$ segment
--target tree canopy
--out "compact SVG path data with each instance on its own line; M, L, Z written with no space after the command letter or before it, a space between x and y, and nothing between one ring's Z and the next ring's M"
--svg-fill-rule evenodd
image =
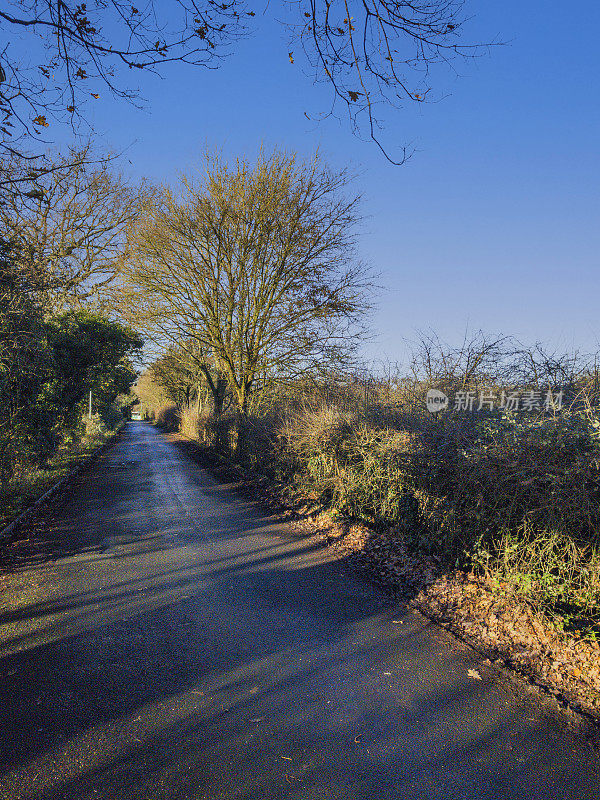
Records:
M72 408L86 398L90 390L95 397L97 406L102 407L109 405L119 394L128 392L137 375L131 359L138 355L143 345L141 337L131 328L85 311L71 311L53 318L47 325L47 339L53 355L55 379L50 391L61 407Z
M106 414L118 395L128 392L136 377L134 362L143 343L139 335L129 328L85 311L71 311L49 318L43 303L44 295L31 273L24 269L17 249L0 240L0 479L9 480L23 468L39 465L53 453L66 436L77 433L81 426L87 391L93 391L95 411Z
M356 257L354 237L360 197L349 192L349 175L330 171L317 157L304 162L289 154L262 154L254 165L242 160L229 165L217 155L208 156L204 180L186 179L180 199L170 190L149 202L132 228L128 243L128 257L124 264L125 308L135 325L164 343L195 342L218 373L225 376L241 410L245 410L256 382L289 379L327 365L347 363L360 341L368 275Z
M50 168L38 170L23 160L10 154L0 155L0 223L5 239L13 245L13 260L19 251L22 269L35 273L39 288L43 289L46 312L58 313L69 307L80 307L85 304L101 308L118 271L118 260L123 245L126 226L136 215L141 187L133 187L117 172L110 156L97 156L91 145L72 147L48 157L46 163Z

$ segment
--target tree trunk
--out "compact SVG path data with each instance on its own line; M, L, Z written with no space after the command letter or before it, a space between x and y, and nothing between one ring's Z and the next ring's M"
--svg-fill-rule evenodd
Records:
M249 386L243 385L237 393L238 397L238 410L236 418L236 446L235 455L238 460L244 461L247 451L248 417L248 392Z
M227 380L223 377L219 377L217 380L216 385L213 384L214 387L213 392L213 399L215 416L220 416L223 410L224 401L227 387Z

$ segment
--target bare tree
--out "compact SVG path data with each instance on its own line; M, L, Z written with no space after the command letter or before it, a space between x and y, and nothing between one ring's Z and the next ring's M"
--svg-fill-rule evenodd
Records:
M54 122L70 121L73 126L85 117L86 103L101 101L108 94L134 102L140 95L131 84L131 73L161 72L172 62L215 68L236 40L248 32L248 24L257 14L241 0L181 0L160 3L148 0L140 7L123 0L93 0L84 4L67 0L9 0L0 11L0 25L9 43L0 52L0 112L3 116L2 146L23 155L23 142L44 135ZM353 129L375 141L390 161L401 164L408 154L403 148L398 155L390 155L379 139L380 116L386 107L428 100L431 92L430 68L439 63L450 65L455 58L468 58L483 52L482 46L462 45L460 36L464 18L463 0L291 0L280 9L268 5L263 14L275 14L291 31L292 43L288 58L294 64L296 44L304 52L316 82L328 82L333 90L333 112L340 103L348 113Z
M169 402L168 398L163 387L154 382L148 368L142 372L137 381L132 387L132 392L138 399L142 413L154 416L157 409Z
M201 394L211 398L214 414L221 415L227 394L227 378L213 366L204 348L196 340L189 340L167 348L166 352L150 365L149 372L153 381L164 389L170 399L180 408L190 404L194 397L198 400Z
M346 111L354 132L372 139L391 163L402 164L412 153L405 145L398 153L391 153L380 140L381 121L385 108L398 108L408 103L424 103L432 98L433 90L431 68L438 64L450 66L454 60L474 58L487 50L489 45L463 44L460 39L465 19L464 0L307 0L293 1L302 22L290 25L295 39L302 48L312 68L315 82L326 82L332 87L333 97L332 114L339 105ZM290 60L295 60L291 51Z
M410 367L414 381L423 382L428 388L434 386L447 391L456 391L477 388L502 382L510 371L511 358L514 354L514 341L509 337L502 335L490 335L480 330L474 333L465 332L462 343L457 346L446 343L435 332L421 332L412 353Z
M137 325L173 343L194 340L213 358L219 372L225 375L241 412L245 413L256 381L291 379L326 365L344 362L350 358L360 340L368 277L355 257L354 240L359 198L347 192L349 179L346 173L335 173L323 166L318 157L304 163L277 151L269 156L262 154L254 166L242 160L230 165L215 156L208 156L204 181L186 179L181 200L167 189L161 203L149 202L132 230L124 269L126 304Z
M189 404L192 398L199 388L200 377L197 369L193 363L189 363L185 356L174 347L171 347L158 359L149 366L149 373L154 383L163 388L168 398L180 408Z
M566 353L551 349L546 345L537 341L533 346L518 345L515 351L512 367L515 382L538 388L552 388L561 387L573 390L583 376L593 374L596 370L596 356L591 356L575 351L571 353Z
M117 261L123 247L125 227L134 219L138 205L138 190L130 186L113 168L110 158L96 159L88 146L81 149L72 149L52 159L53 170L38 172L20 158L8 155L0 160L0 173L5 181L1 191L0 222L4 237L22 254L25 266L37 276L39 287L44 290L47 309L54 311L83 303L101 305L118 271Z

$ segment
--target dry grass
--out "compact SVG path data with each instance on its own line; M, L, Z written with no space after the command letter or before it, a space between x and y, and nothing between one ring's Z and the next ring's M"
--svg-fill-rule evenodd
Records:
M600 443L597 420L587 412L566 412L558 416L518 421L508 415L441 415L439 419L404 407L348 411L332 405L294 402L292 406L281 403L263 416L241 420L230 414L216 419L187 410L180 416L184 433L274 479L294 498L304 498L343 515L381 527L392 527L412 551L439 555L446 566L472 569L489 578L507 581L525 601L591 636L600 631Z

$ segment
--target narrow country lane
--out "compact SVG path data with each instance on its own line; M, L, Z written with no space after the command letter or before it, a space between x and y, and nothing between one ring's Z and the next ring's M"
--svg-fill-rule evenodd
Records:
M473 652L414 612L407 612L347 570L340 557L239 497L192 462L146 423L130 423L119 441L75 484L71 496L52 521L45 557L32 558L3 575L0 613L1 751L0 798L42 800L275 798L367 800L388 799L590 800L600 795L600 758L588 743L571 733L529 695L484 665ZM468 677L469 670L479 670L481 681Z

